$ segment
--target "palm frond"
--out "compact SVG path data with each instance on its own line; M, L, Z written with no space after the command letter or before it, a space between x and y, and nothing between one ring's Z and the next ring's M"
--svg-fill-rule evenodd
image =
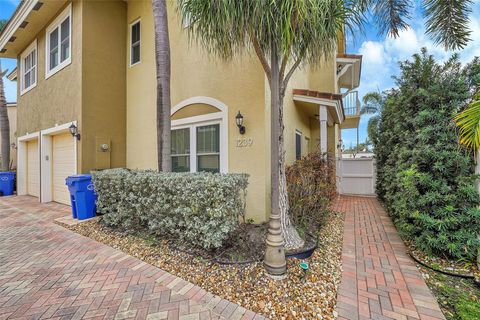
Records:
M0 20L0 33L6 25L7 25L8 21L9 20L1 19Z
M336 53L338 32L362 22L361 12L351 5L352 0L279 0L275 1L253 0L240 1L236 0L177 0L179 10L184 20L188 18L191 23L188 31L191 38L201 43L204 48L222 58L230 58L252 47L251 39L255 38L259 48L268 56L273 40L283 56L289 56L291 61L299 60L316 64Z
M480 94L477 94L474 99L466 109L454 117L454 120L459 129L460 137L460 143L471 149L475 151L479 149L480 143Z
M471 31L468 26L469 24L469 16L473 2L470 0L424 0L423 5L424 11L424 15L427 19L426 24L426 33L433 39L435 43L443 46L447 49L455 50L464 48L471 39Z
M382 95L378 92L369 92L363 97L362 102L363 100L363 105L360 112L362 115L365 114L372 114L379 113L381 110L383 103L383 99Z
M409 27L408 21L411 17L411 11L413 7L411 0L378 0L373 2L371 4L375 22L381 35L387 34L394 38L398 37L401 30L405 30Z

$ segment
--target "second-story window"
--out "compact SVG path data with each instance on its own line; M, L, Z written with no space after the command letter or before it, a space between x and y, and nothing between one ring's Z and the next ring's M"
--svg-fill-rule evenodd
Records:
M296 130L295 135L295 158L296 160L300 160L302 156L302 134L300 131Z
M137 21L131 24L130 37L131 39L130 43L131 47L130 54L130 65L132 66L140 62L140 20L137 20Z
M71 5L69 5L54 21L47 29L46 36L46 76L47 78L65 67L71 63Z
M21 74L20 83L20 89L22 95L30 90L36 86L37 72L37 42L36 40L20 55L20 76Z

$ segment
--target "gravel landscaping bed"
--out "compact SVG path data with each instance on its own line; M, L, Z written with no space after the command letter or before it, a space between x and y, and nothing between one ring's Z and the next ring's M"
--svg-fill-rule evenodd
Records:
M331 212L319 232L319 247L308 261L310 269L305 277L297 259L288 260L288 274L286 280L276 281L271 279L266 275L261 262L256 262L246 265L221 265L204 258L195 256L176 250L164 240L159 241L155 239L138 236L127 235L105 227L95 220L73 226L61 225L75 232L115 248L193 283L212 293L272 319L334 319L337 289L341 279L341 259L343 232L343 214Z

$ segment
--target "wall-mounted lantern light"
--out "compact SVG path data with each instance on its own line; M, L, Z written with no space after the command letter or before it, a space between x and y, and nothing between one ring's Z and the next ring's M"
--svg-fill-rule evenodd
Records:
M343 144L343 143L342 139L339 139L337 146L338 149L341 149Z
M69 130L72 136L77 138L77 140L80 140L80 134L78 133L78 129L76 125L73 122L69 128Z
M236 122L237 126L239 129L240 134L245 134L246 130L245 126L243 126L243 122L244 118L242 114L241 114L239 110L238 113L236 116Z

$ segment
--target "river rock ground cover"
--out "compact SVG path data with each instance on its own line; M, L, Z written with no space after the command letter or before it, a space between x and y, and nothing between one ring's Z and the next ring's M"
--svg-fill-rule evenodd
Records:
M331 212L318 232L319 247L308 261L310 270L305 274L298 264L302 261L295 259L288 259L288 273L285 280L273 280L267 276L260 261L247 264L224 265L215 262L207 256L198 255L180 251L165 239L158 239L141 235L129 235L103 226L98 219L72 226L63 225L72 231L113 247L193 283L212 293L272 319L334 319L336 315L335 311L337 290L341 277L341 259L344 215L340 213Z

